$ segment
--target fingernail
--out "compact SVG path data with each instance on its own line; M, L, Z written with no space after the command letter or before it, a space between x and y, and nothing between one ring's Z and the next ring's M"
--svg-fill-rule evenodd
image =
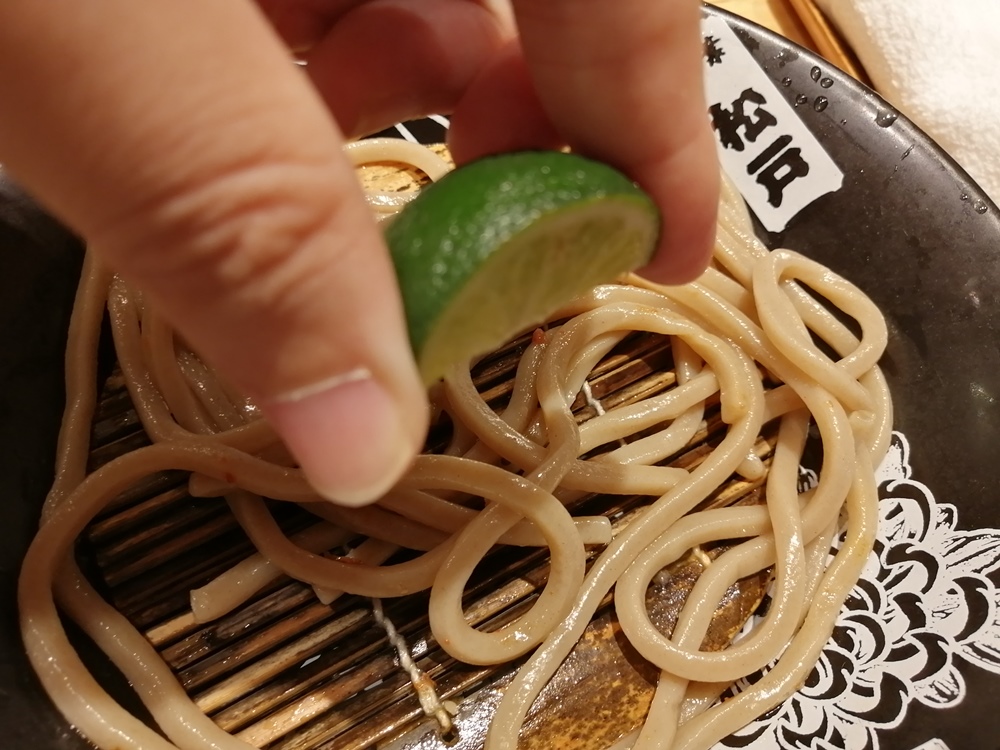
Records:
M407 438L401 413L391 396L366 369L357 369L311 387L291 393L270 402L264 407L268 417L295 457L307 478L318 494L336 503L348 506L359 506L376 501L390 489L405 471L413 459L415 450Z

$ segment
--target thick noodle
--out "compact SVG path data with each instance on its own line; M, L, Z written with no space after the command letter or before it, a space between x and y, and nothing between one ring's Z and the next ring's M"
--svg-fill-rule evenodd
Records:
M72 319L67 355L67 407L59 442L56 478L20 576L20 620L27 653L46 690L69 722L100 748L230 750L250 746L220 729L197 708L150 643L85 581L73 557L75 540L105 505L135 483L163 469L189 471L191 496L223 496L258 552L191 594L195 620L204 622L229 613L283 573L311 585L324 603L344 593L383 598L430 591L429 619L435 638L455 659L493 665L530 655L504 694L486 741L488 750L514 750L528 709L584 632L609 590L623 631L636 651L662 670L647 722L621 746L705 749L778 704L800 685L832 632L835 618L873 544L877 507L872 467L887 449L892 419L888 390L877 365L888 335L881 314L859 289L820 265L789 250L768 251L755 239L744 203L726 186L713 265L696 283L668 289L634 277L596 289L558 312L522 355L508 404L498 412L477 391L468 367L456 367L431 394L436 413L453 426L442 454L421 456L407 475L378 504L358 510L330 505L315 494L253 405L217 378L137 293L88 255ZM496 545L544 546L552 559L547 584L532 606L496 631L469 624L461 604L471 573ZM94 414L97 340L105 306L126 385L151 443L86 474L89 427ZM638 331L669 339L674 365L662 391L625 405L607 406L593 396L588 377L627 335ZM700 650L713 613L734 581L770 567L775 575L769 612L745 637L719 653ZM644 603L650 583L659 572L697 547L725 539L731 544L699 578L669 637L654 625ZM131 681L165 738L128 713L93 678L68 640L59 614L75 620ZM616 533L606 517L572 517L566 504L586 493L652 496L651 503ZM357 161L409 161L435 180L448 162L410 143L355 143L348 153ZM766 471L766 505L698 508L736 476L759 482ZM799 466L810 430L823 442L818 485L800 493ZM315 522L296 534L285 534L266 499L301 504ZM721 432L711 451L684 467L661 465L704 436L711 420ZM770 664L763 678L725 702L716 700L729 684ZM778 421L769 469L758 455L763 426ZM580 395L596 415L579 425L571 407ZM386 212L407 198L375 195L372 204ZM832 540L846 528L838 553L829 558ZM588 545L603 548L587 570Z

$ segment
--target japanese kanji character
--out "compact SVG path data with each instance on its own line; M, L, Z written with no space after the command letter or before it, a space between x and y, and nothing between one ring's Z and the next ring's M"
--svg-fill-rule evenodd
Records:
M710 67L722 63L722 58L725 54L725 50L719 46L720 40L713 36L705 36L703 42L703 49L705 58Z
M764 96L748 87L732 104L731 109L726 109L720 104L713 104L710 108L713 128L718 132L723 146L738 151L743 151L745 147L743 140L754 143L762 132L767 128L777 124L777 118L761 106L767 103ZM751 113L746 113L745 108L748 103L756 105ZM743 138L739 137L741 128L743 132Z
M760 169L771 157L761 160L772 148L767 149L748 166L748 172L753 173L750 168L760 161L759 172L755 181L767 190L769 203L776 208L781 206L784 189L797 178L806 176L810 170L809 164L802 157L800 148L792 147L784 150L766 166ZM786 143L791 141L791 136L784 136Z

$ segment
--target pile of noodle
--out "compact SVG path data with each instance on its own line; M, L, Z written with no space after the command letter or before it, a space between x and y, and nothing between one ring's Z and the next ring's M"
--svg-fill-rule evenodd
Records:
M430 622L436 640L459 661L491 665L531 655L503 696L487 740L487 750L512 750L532 702L579 638L607 593L613 589L616 614L632 647L662 671L652 707L634 747L707 748L776 705L797 689L815 662L874 542L877 507L872 467L887 449L891 423L890 397L876 364L886 343L886 325L873 303L857 288L820 265L788 250L769 252L756 240L742 201L730 188L723 201L713 266L695 284L665 289L636 278L598 288L566 308L522 356L509 405L496 414L476 391L468 367L456 368L434 394L435 405L454 423L453 439L441 455L421 455L398 485L371 509L339 509L316 496L255 408L212 374L138 294L88 256L73 315L68 350L67 407L59 444L57 476L21 574L19 598L24 643L44 687L70 723L98 747L118 750L247 749L198 710L148 641L93 590L74 562L74 540L114 496L155 471L188 470L192 495L223 496L259 552L191 597L196 616L204 622L230 611L282 573L312 585L325 602L343 593L390 598L430 589ZM570 408L596 363L634 330L670 337L677 382L664 393L602 413L579 426ZM476 565L498 543L548 547L552 574L533 607L493 633L476 630L463 618L462 593ZM94 413L97 340L105 307L109 310L117 356L137 412L152 442L86 475L90 423ZM719 653L699 650L713 612L733 582L770 566L774 568L773 604L752 633ZM652 624L643 600L653 576L690 550L717 540L737 540L700 576L669 639ZM62 628L60 612L77 622L128 678L166 739L113 701L84 666ZM759 477L765 469L754 450L763 425L780 419L763 505L692 510L734 476ZM585 493L648 495L656 499L614 539L607 518L572 518L564 503ZM692 440L716 401L726 430L716 449L689 470L662 465ZM285 536L263 498L305 504L318 523L292 538ZM817 486L801 494L797 485L799 464L810 428L820 435L823 457ZM413 161L433 178L448 168L442 158L396 141L411 153L354 154L358 160ZM714 700L726 685L777 660L760 681L723 703ZM375 211L390 212L406 199L390 193L371 196ZM361 535L348 560L321 554ZM589 571L585 566L587 545L604 545ZM403 562L385 564L400 548L420 551ZM842 531L845 540L828 563L832 539ZM861 337L840 320L854 319Z

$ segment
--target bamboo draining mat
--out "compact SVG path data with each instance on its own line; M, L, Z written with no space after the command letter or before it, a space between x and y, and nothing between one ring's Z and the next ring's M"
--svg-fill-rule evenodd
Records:
M187 593L251 553L250 545L222 500L190 498L182 472L166 472L150 477L115 500L88 529L80 551L111 602L140 629L168 663L193 700L222 727L267 750L357 750L375 747L409 731L414 740L405 747L444 747L421 712L412 687L383 631L374 623L371 600L350 596L326 606L315 599L311 588L287 579L278 580L236 611L211 624L197 625L191 616ZM656 672L622 642L608 601L583 639L534 708L521 742L528 748L602 749L638 724L647 709L655 683ZM487 668L458 664L437 646L428 628L425 594L385 601L385 611L409 643L418 666L436 683L440 697L460 703L463 715L470 716L451 748L478 748L491 706L516 665ZM494 552L469 583L466 600L467 616L488 630L500 626L532 604L547 575L545 551L506 547ZM631 335L596 368L590 379L592 394L606 409L652 395L674 385L670 349L662 336ZM119 374L113 374L105 386L93 430L92 468L147 443ZM705 647L723 648L762 601L770 577L765 573L739 583L717 614ZM648 604L659 626L669 633L678 609L702 567L694 558L679 562L650 589ZM528 339L524 337L477 366L474 381L491 404L499 407L509 395L513 368ZM632 520L649 498L586 497L573 507L575 513L607 515L619 529ZM717 414L711 412L693 444L668 463L688 467L697 464L723 432ZM709 501L714 504L760 502L759 482L734 481ZM290 532L309 522L296 508L276 504L280 520ZM581 398L574 406L580 420L593 416L594 408ZM759 442L758 453L767 461L773 436ZM441 443L446 426L432 433L432 442Z

